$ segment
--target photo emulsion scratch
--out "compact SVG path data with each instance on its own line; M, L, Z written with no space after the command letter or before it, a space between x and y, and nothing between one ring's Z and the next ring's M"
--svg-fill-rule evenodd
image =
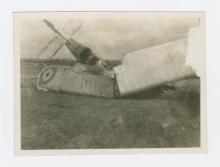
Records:
M17 149L21 152L27 150L37 151L53 150L53 154L61 150L103 150L107 149L116 153L121 150L132 151L132 149L144 151L148 149L154 150L173 149L178 152L181 148L191 149L195 148L199 150L204 146L205 131L204 78L204 58L205 47L204 42L204 14L197 12L139 12L57 12L15 13L15 48L20 51L15 53L16 64L19 69L17 89L19 107L16 111L17 133Z

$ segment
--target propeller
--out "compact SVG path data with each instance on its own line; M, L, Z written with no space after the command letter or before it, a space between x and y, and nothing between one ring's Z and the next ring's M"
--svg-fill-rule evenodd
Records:
M69 40L59 32L52 23L45 19L43 20L48 27L52 30L59 35L64 39L67 41Z
M67 42L68 41L70 41L57 29L56 28L53 23L52 23L49 21L45 19L42 21L56 34L60 36L63 40ZM57 40L57 36L54 36L41 51L37 54L37 58L40 57L43 52L47 49L48 49L49 46L53 44L53 42ZM49 56L49 59L53 58L57 53L64 45L66 43L63 43L63 44L57 47L51 56ZM70 38L78 32L82 26L82 24L81 24L70 34L69 38ZM63 31L64 29L67 25L69 22L63 27Z

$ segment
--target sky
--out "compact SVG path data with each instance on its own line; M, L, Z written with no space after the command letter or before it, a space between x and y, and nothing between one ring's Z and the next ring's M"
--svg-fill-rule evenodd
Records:
M102 59L111 59L118 60L122 58L125 54L141 49L164 43L178 39L187 36L188 32L191 27L197 27L199 24L199 18L158 18L122 19L113 19L109 18L107 19L88 19L62 20L58 20L54 19L50 20L61 32L64 25L68 24L65 28L64 34L67 36L73 31L80 25L82 25L81 29L72 37L75 40L82 43L90 48L96 55ZM35 58L39 52L55 34L51 31L42 20L29 20L27 21L23 21L21 25L21 44L21 58ZM65 47L53 58L74 58ZM46 58L45 56L40 58Z

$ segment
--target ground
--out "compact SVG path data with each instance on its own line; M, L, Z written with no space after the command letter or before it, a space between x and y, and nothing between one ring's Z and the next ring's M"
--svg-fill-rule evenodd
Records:
M117 99L107 99L66 93L49 91L39 91L36 87L36 76L41 69L42 65L21 64L21 146L23 150L46 149L64 149L99 148L151 148L184 147L196 147L200 146L200 100L199 86L200 80L197 78L184 80L171 84L172 89L164 86L153 89L128 97Z

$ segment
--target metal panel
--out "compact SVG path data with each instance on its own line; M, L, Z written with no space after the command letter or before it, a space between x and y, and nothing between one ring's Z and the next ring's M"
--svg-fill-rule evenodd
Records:
M136 92L162 84L169 82L195 74L194 70L190 67L185 66L185 61L187 50L187 42L185 38L181 39L175 41L164 44L141 50L130 53L124 56L122 61L122 65L118 66L114 68L115 73L119 88L120 93L122 96Z
M91 95L103 97L113 97L113 80L105 76L99 75L90 74L83 72L85 73L77 73L69 70L65 72L64 78L65 82L64 81L61 87L61 90L64 91L82 94L89 95Z

